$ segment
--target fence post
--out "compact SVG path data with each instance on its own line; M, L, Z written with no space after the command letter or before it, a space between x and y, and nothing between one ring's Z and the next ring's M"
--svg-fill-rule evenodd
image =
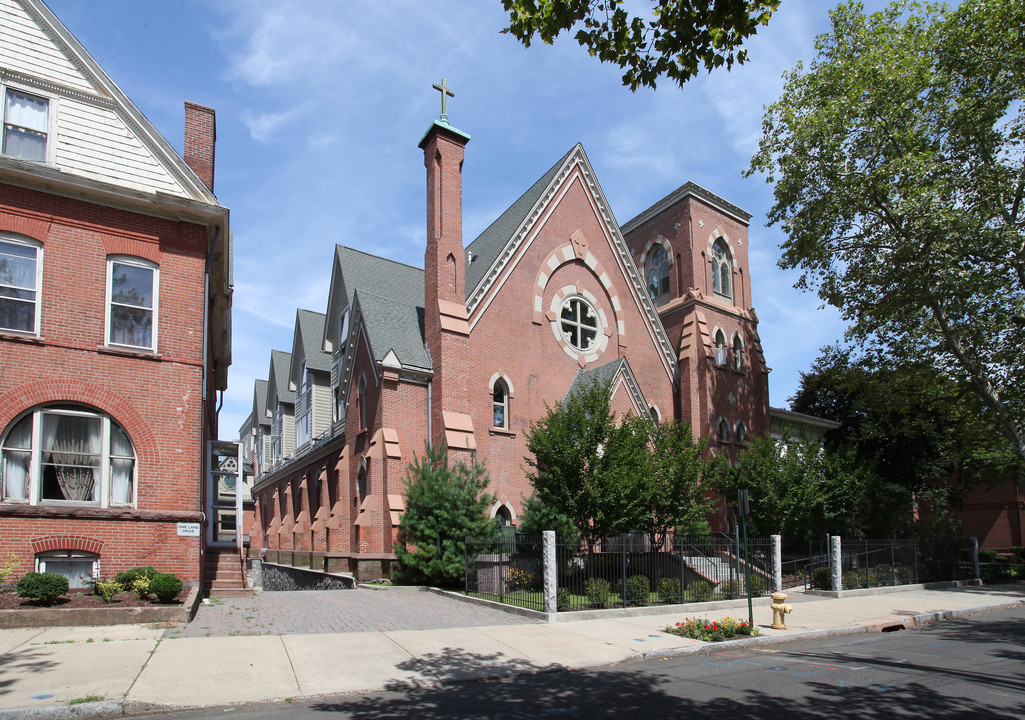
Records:
M542 563L543 577L543 608L546 613L557 613L557 569L555 532L547 529L542 533L543 543Z
M771 544L773 592L782 592L782 564L781 541L781 535L771 535Z
M622 607L627 607L626 577L627 568L626 557L626 535L620 535L621 553L621 597Z
M469 555L469 548L470 536L464 536L464 566L465 586L465 590L468 594L470 591L470 578Z
M684 541L682 536L678 538L679 542L680 564L680 602L682 605L685 601L685 587L686 565L684 554Z
M830 551L832 575L832 587L833 591L838 591L842 590L842 565L841 542L841 537L833 534L830 538Z
M895 547L895 540L891 538L890 542L891 556L891 586L897 586L896 577Z
M504 570L504 540L500 538L498 544L499 576L498 578L499 602L504 602L505 587L506 581Z
M979 544L978 537L970 537L973 568L973 578L977 584L981 584L981 569L979 557Z

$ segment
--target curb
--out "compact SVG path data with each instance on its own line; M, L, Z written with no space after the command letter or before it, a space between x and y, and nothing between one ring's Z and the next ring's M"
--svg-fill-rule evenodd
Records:
M66 705L39 707L27 707L7 709L0 709L0 720L105 720L109 718L119 718L124 716L124 700L104 701L85 703L70 706Z

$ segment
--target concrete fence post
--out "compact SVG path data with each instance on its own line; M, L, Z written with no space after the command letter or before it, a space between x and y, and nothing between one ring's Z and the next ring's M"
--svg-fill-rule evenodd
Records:
M555 531L545 529L542 533L543 543L543 555L542 559L543 575L543 606L546 613L557 613L557 568Z
M832 591L839 591L843 589L842 584L842 566L841 537L837 535L830 536L830 548L832 579Z
M771 535L771 558L772 570L773 592L782 592L782 564L781 541L781 535Z

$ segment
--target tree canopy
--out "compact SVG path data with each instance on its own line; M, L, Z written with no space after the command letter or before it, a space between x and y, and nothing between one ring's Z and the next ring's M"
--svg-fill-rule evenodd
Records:
M578 28L574 35L577 42L602 62L613 63L624 69L623 84L634 91L643 85L653 88L663 76L681 85L696 75L702 66L708 71L725 65L728 70L734 63L743 64L747 59L747 51L742 48L742 43L768 21L781 0L650 0L650 15L643 17L624 9L625 0L503 0L503 5L510 15L510 24L503 32L510 33L528 48L535 37L550 45L560 34Z
M532 425L527 435L527 446L532 455L527 457L528 477L534 489L534 499L551 517L566 516L590 547L600 539L637 529L652 534L657 542L663 541L667 533L675 527L699 524L711 509L700 480L704 463L699 459L706 443L693 440L689 425L670 421L657 426L648 418L631 415L617 418L610 407L612 389L606 384L595 381L574 389L560 405L549 408L546 416Z
M415 456L407 471L405 499L405 510L400 519L399 540L395 547L398 562L397 579L405 583L425 583L443 586L456 586L465 578L465 537L489 538L497 536L497 522L489 517L489 511L496 498L485 492L489 479L484 465L474 459L469 462L461 461L450 465L446 446L427 447L423 456Z
M1025 460L1025 369L1021 349L1025 345L1025 224L1021 208L1025 178L1025 5L1019 0L967 0L957 9L901 1L867 17L860 4L842 5L832 12L832 31L817 39L817 57L807 69L800 66L786 76L783 96L765 111L762 142L747 174L762 170L776 187L770 222L782 224L787 235L780 266L801 271L798 287L816 290L823 301L837 307L849 324L848 338L897 364L926 363L977 395L993 428L1007 438L1018 457Z

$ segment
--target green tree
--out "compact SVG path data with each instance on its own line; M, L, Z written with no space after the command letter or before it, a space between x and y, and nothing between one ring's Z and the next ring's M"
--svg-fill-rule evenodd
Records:
M525 502L518 530L525 535L540 536L546 530L555 530L557 542L572 545L579 543L579 535L571 518L543 501L536 494L532 494Z
M817 39L818 57L807 70L799 66L787 76L783 96L766 110L760 147L747 174L762 170L775 185L770 221L782 224L787 234L780 266L801 269L798 287L815 290L849 322L848 337L898 365L924 361L977 395L993 428L1008 439L1016 455L1025 461L1025 369L1020 348L1025 347L1025 224L1021 211L1025 180L1025 5L1018 0L967 0L956 9L900 1L868 17L860 4L842 5L832 12L832 31Z
M572 391L560 405L548 408L547 416L532 424L526 436L530 456L524 459L529 467L527 474L538 500L570 518L583 539L592 547L600 538L619 534L640 527L646 510L644 491L649 460L648 437L637 422L624 422L618 425L610 406L611 391L608 384L594 381Z
M748 532L754 535L780 534L787 545L795 548L810 538L829 532L844 535L860 535L866 507L865 498L866 485L864 473L849 456L823 451L819 443L812 441L784 442L768 436L750 439L733 466L725 457L715 458L706 477L728 503L738 497L739 490L748 489L749 495Z
M484 491L489 481L486 469L475 457L468 463L461 460L450 466L446 446L426 447L424 456L415 455L407 471L405 499L405 510L399 523L399 541L395 547L398 562L397 579L402 583L447 586L457 585L464 580L465 537L491 538L497 535L497 521L489 518L489 510L496 499Z
M641 527L651 533L659 547L663 545L669 532L678 528L695 528L707 523L706 518L714 507L708 489L700 482L706 465L700 458L707 444L706 439L694 440L690 424L674 420L655 425L648 424L651 452L646 491L647 503L647 524Z
M634 91L641 86L655 87L662 75L681 85L696 75L702 65L708 71L724 65L730 70L734 62L742 65L747 59L747 51L740 46L769 20L781 0L651 0L650 16L635 15L623 8L626 0L503 0L503 5L510 15L510 24L503 32L512 34L527 48L535 37L550 45L561 33L578 28L574 35L578 43L602 62L613 63L624 69L623 84Z

